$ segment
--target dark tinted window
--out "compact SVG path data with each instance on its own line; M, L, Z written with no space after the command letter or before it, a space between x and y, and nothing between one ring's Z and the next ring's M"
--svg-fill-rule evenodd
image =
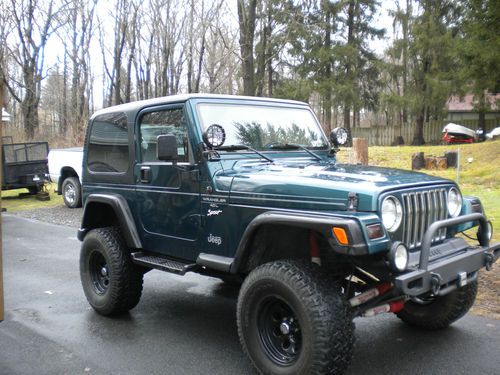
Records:
M89 140L87 161L89 170L96 172L124 172L128 171L129 159L127 122L127 116L123 113L114 113L97 116L93 121Z
M177 149L179 157L177 161L184 162L188 162L188 139L187 128L182 108L177 108L147 113L142 117L140 124L141 146L141 154L143 162L153 162L158 161L156 156L157 142L157 136L165 134L172 134L176 136L177 144Z

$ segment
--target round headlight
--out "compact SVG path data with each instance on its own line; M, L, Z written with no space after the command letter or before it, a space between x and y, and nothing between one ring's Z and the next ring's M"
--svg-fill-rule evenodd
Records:
M398 199L393 196L389 196L384 199L381 206L382 221L386 229L390 232L394 232L398 229L400 225L402 220L403 212L401 204Z
M409 262L409 256L408 251L405 245L401 242L395 242L392 246L390 252L390 262L392 267L397 271L402 272L406 270Z
M462 197L460 193L457 189L453 187L449 190L447 198L447 204L449 215L452 217L456 217L460 214L462 207Z

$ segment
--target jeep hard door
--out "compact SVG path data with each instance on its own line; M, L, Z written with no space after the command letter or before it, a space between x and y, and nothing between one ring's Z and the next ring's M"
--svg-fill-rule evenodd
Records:
M136 201L140 224L143 228L141 238L144 249L183 259L195 260L198 254L197 240L200 222L199 216L200 204L199 170L193 163L194 159L189 141L189 126L184 109L184 105L170 105L144 110L139 114L136 126L137 148L138 161L135 167L136 185ZM163 134L171 134L176 135L178 155L178 160L166 162L157 159L157 137Z

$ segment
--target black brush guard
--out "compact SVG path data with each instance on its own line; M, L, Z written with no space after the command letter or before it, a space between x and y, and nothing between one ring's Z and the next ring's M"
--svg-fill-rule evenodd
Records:
M486 266L488 270L500 255L500 243L489 245L488 230L488 223L486 217L480 213L474 213L454 218L438 221L430 225L424 236L421 247L418 268L397 276L394 282L396 288L403 294L414 297L429 293L441 296L446 294L473 281L477 278L477 271ZM451 252L446 257L433 261L429 260L432 249L431 244L437 231L444 228L470 222L479 221L479 230L478 234L479 246L470 246L463 240L464 246Z

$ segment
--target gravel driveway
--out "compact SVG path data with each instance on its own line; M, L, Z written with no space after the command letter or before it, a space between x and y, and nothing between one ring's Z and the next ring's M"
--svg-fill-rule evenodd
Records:
M70 209L64 205L54 207L50 208L43 208L31 210L27 210L14 212L12 214L26 218L38 220L55 224L64 225L72 227L79 228L83 212L83 208Z

